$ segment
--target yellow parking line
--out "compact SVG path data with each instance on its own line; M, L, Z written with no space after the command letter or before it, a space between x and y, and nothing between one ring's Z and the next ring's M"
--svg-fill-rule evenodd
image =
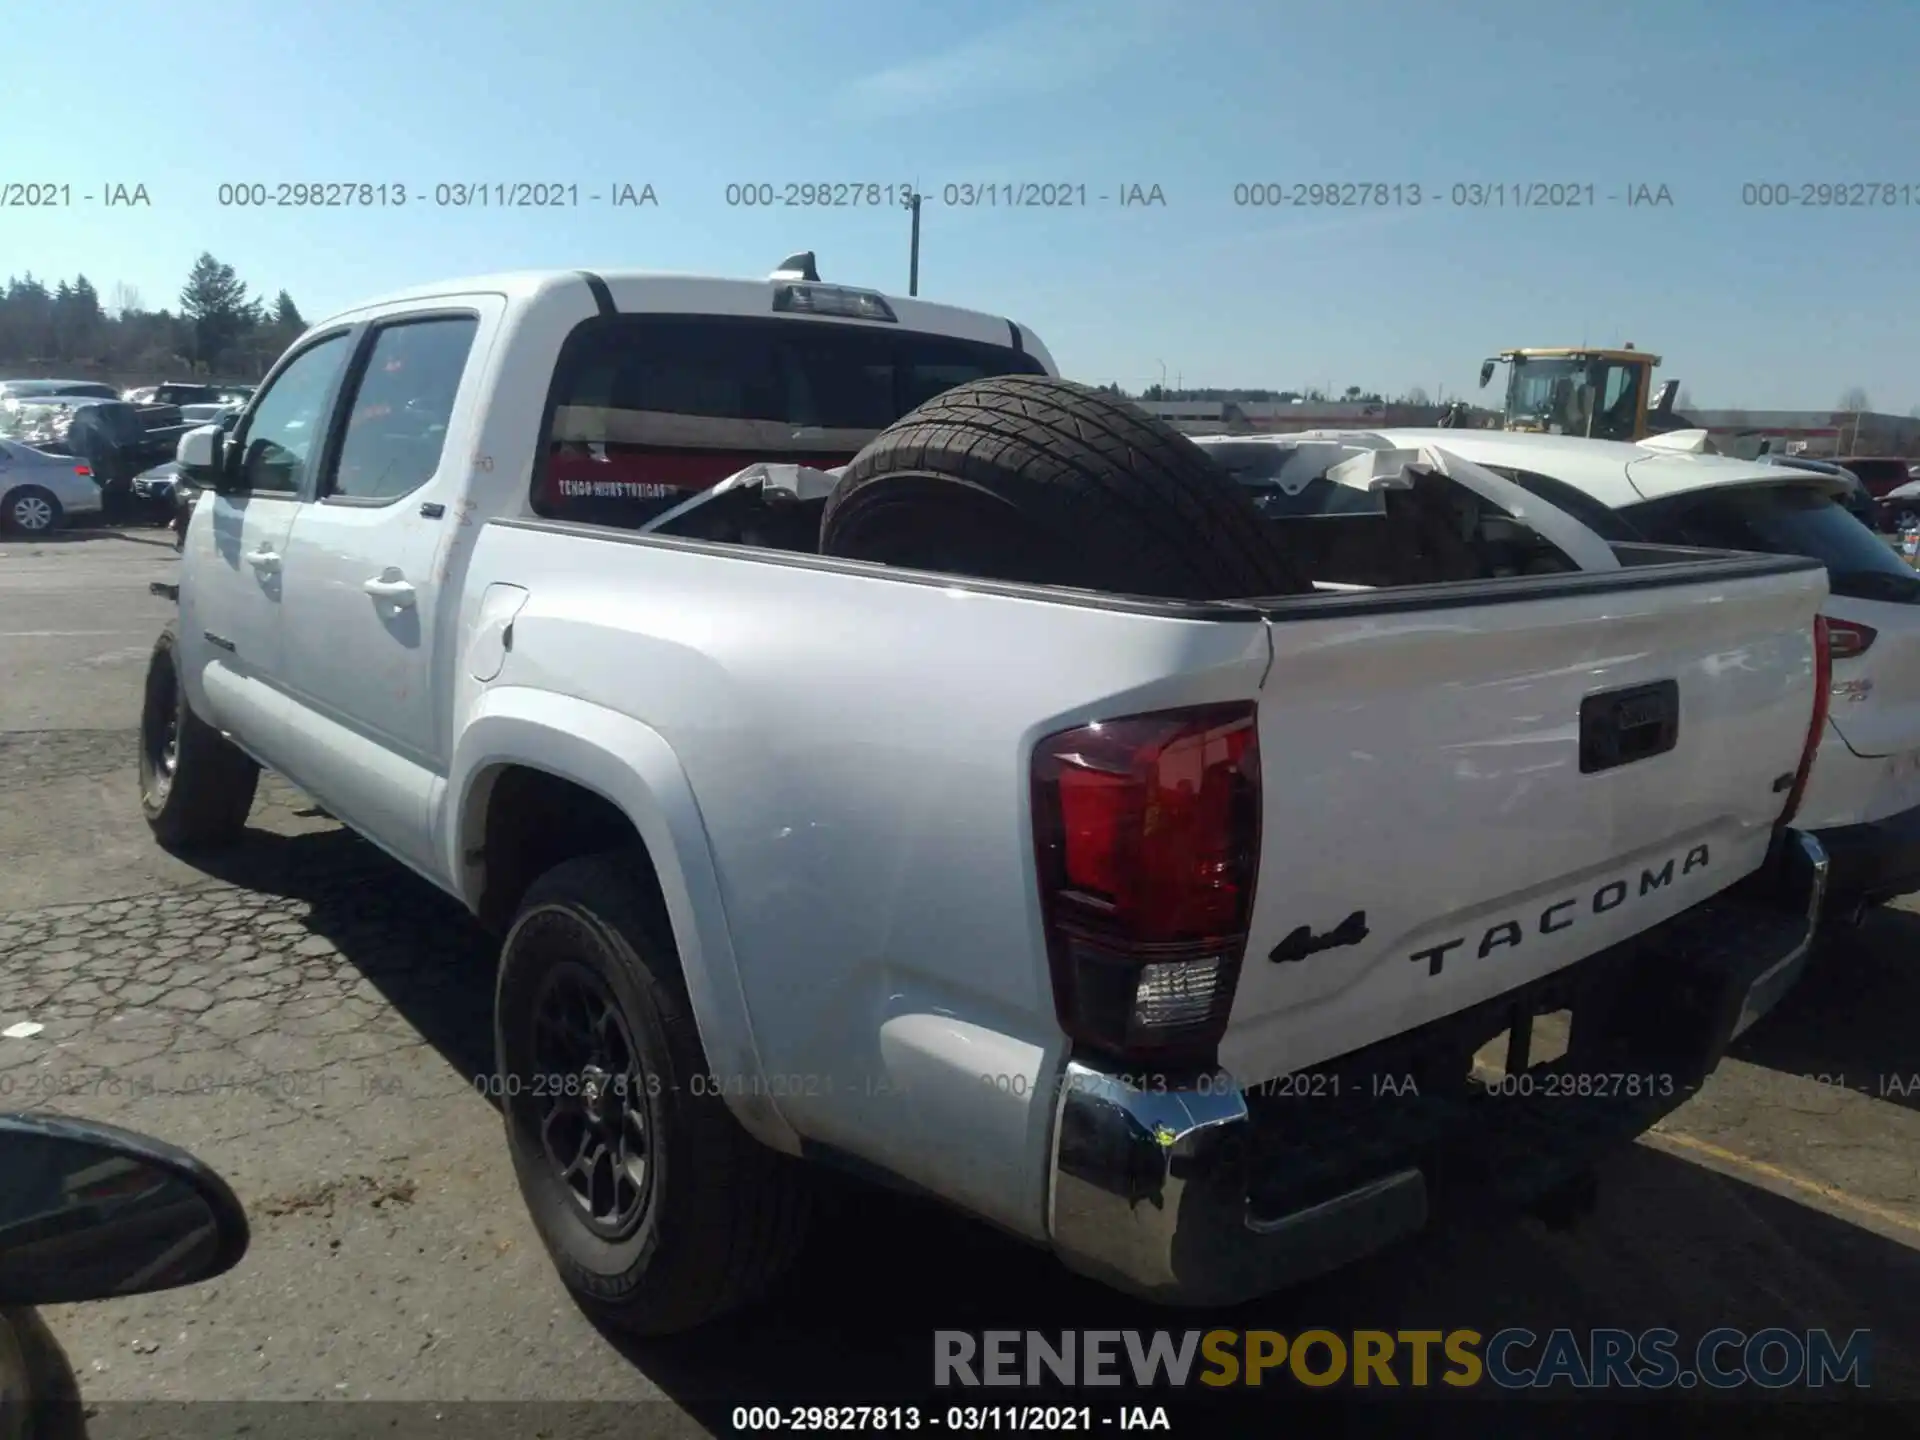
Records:
M1691 1152L1711 1158L1731 1168L1768 1179L1914 1234L1920 1234L1920 1221L1831 1185L1730 1150L1681 1132L1664 1130L1657 1127L1646 1133L1644 1138L1664 1148Z

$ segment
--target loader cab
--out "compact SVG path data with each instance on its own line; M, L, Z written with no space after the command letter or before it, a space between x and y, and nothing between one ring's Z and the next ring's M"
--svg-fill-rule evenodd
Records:
M1510 431L1572 435L1604 440L1633 441L1672 425L1665 423L1677 385L1672 381L1662 388L1660 399L1666 409L1650 404L1652 372L1660 357L1626 347L1619 350L1556 349L1509 350L1482 362L1480 385L1488 385L1498 364L1509 367L1504 428Z

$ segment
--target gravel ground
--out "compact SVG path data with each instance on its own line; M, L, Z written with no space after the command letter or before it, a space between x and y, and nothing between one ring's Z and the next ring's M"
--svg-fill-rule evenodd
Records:
M863 1194L832 1219L774 1302L699 1335L645 1345L604 1336L567 1302L523 1213L482 1077L488 1073L492 946L454 905L269 779L247 843L209 868L190 867L155 850L138 818L133 763L139 670L169 607L145 591L175 563L166 546L103 534L59 544L0 547L0 1027L26 1018L46 1027L29 1040L0 1040L0 1109L55 1109L126 1125L189 1147L227 1176L253 1217L254 1247L239 1269L201 1288L45 1312L104 1434L454 1432L478 1434L730 1434L736 1404L925 1400L933 1329L1177 1326L1381 1328L1667 1326L1692 1336L1718 1325L1875 1331L1875 1394L1920 1400L1920 1056L1908 1037L1920 1000L1920 915L1898 907L1828 953L1784 1009L1754 1030L1703 1093L1609 1169L1598 1214L1570 1233L1497 1224L1427 1237L1327 1281L1224 1315L1168 1317L1066 1276L1049 1258L918 1202ZM1586 1399L1541 1416L1469 1402L1462 1433L1624 1433L1645 1421ZM1882 1433L1898 1417L1830 1404L1773 1409L1811 1434ZM1349 1427L1394 1432L1410 1418L1346 1391L1319 1395ZM1299 1417L1307 1398L1298 1389L1242 1400L1264 1422ZM1167 1399L1176 1434L1245 1433L1201 1422L1194 1400ZM345 1398L394 1404L295 1411L261 1404Z

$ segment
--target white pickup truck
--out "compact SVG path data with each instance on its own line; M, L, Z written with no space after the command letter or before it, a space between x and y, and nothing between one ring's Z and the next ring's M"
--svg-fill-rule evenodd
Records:
M1031 332L991 315L821 284L807 262L758 281L559 271L448 282L367 304L316 326L281 359L230 433L194 431L179 459L201 481L169 627L150 662L141 757L143 806L160 843L182 849L237 841L263 765L503 932L495 1033L509 1153L542 1238L581 1303L642 1332L688 1328L764 1291L801 1239L816 1161L941 1197L1117 1287L1175 1304L1236 1300L1333 1268L1466 1204L1551 1202L1690 1093L1803 964L1825 870L1819 847L1788 827L1826 695L1817 561L1606 542L1537 501L1524 524L1496 503L1503 482L1434 450L1379 475L1386 505L1309 555L1186 440L1121 401L1063 382ZM1562 1055L1535 1053L1533 1016L1572 1012ZM1474 1055L1506 1035L1492 1084Z

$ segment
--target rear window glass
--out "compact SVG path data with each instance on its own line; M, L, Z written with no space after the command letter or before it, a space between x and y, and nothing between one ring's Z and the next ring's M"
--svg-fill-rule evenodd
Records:
M1483 466L1489 470L1509 480L1535 497L1571 516L1606 541L1613 543L1628 543L1648 539L1618 512L1584 492L1565 482L1534 472L1502 466Z
M972 380L1013 373L1045 373L1036 358L1010 348L920 333L810 321L697 316L636 316L589 322L570 339L560 360L547 445L533 482L532 507L541 516L635 527L756 461L781 461L830 468L847 463L876 434L938 393Z
M1792 485L1748 488L1682 496L1623 508L1621 513L1655 543L1812 557L1826 564L1831 592L1847 597L1920 603L1920 578L1886 542L1840 505L1819 491Z

